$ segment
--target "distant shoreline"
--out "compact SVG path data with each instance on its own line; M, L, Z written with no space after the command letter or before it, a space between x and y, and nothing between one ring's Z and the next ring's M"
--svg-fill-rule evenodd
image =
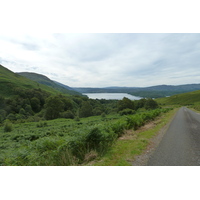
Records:
M91 99L99 99L114 100L120 100L124 98L125 97L130 99L131 100L138 100L142 98L143 97L134 96L127 93L83 93L83 95L85 95L89 97Z

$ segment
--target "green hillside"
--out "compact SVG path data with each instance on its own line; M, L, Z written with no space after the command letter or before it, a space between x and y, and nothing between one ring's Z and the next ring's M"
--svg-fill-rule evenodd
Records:
M63 88L63 90L58 87L56 87L56 83L54 87L52 85L48 85L48 79L46 76L46 82L47 84L42 83L42 84L33 80L27 78L11 71L1 65L0 66L0 95L4 97L9 97L18 94L19 91L24 90L36 89L40 89L51 94L55 94L64 93L68 95L82 95L79 93L74 91L74 92ZM49 81L52 84L53 81Z
M181 94L171 96L171 97L162 98L156 99L157 102L161 104L172 105L190 105L197 104L199 103L200 105L200 90L197 90L199 91L195 91Z
M53 81L47 77L43 75L35 73L25 72L20 72L22 73L18 73L18 74L27 78L31 80L35 81L39 83L50 87L63 93L73 95L82 95L82 94L76 91L75 91L71 88L67 86L65 86L59 83Z
M19 90L36 89L40 89L52 94L58 94L59 92L47 86L43 85L31 80L17 74L0 65L0 95L5 97L9 97L17 94Z

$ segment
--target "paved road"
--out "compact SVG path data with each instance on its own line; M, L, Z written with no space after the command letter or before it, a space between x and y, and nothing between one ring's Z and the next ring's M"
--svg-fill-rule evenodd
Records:
M150 157L147 163L148 166L200 166L200 114L194 112L188 108L182 107L177 113L170 125L162 140L159 145L154 152Z

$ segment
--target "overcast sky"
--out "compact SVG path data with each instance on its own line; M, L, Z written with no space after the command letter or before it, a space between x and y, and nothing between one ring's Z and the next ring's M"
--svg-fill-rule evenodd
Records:
M123 86L142 87L165 84L172 85L177 85L195 83L200 83L200 34L180 34L146 33L142 34L136 33L120 34L116 33L82 34L65 34L0 34L0 64L15 72L33 72L45 75L52 79L72 87L96 87L119 86Z

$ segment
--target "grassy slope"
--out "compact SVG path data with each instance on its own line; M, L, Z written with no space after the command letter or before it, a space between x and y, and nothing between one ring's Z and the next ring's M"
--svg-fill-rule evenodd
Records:
M157 102L161 104L172 105L188 105L193 104L200 103L200 90L196 91L187 93L180 94L178 95L174 95L170 97L156 99Z
M13 90L14 88L27 89L41 89L52 94L56 94L61 93L45 85L40 84L36 82L21 76L9 70L1 65L0 66L0 95L4 96L5 97L9 97L15 94Z
M29 79L37 82L41 84L43 84L52 88L66 94L77 95L81 95L80 93L73 90L70 90L63 87L59 85L47 77L43 75L35 73L23 72L19 73L18 74L25 77Z

